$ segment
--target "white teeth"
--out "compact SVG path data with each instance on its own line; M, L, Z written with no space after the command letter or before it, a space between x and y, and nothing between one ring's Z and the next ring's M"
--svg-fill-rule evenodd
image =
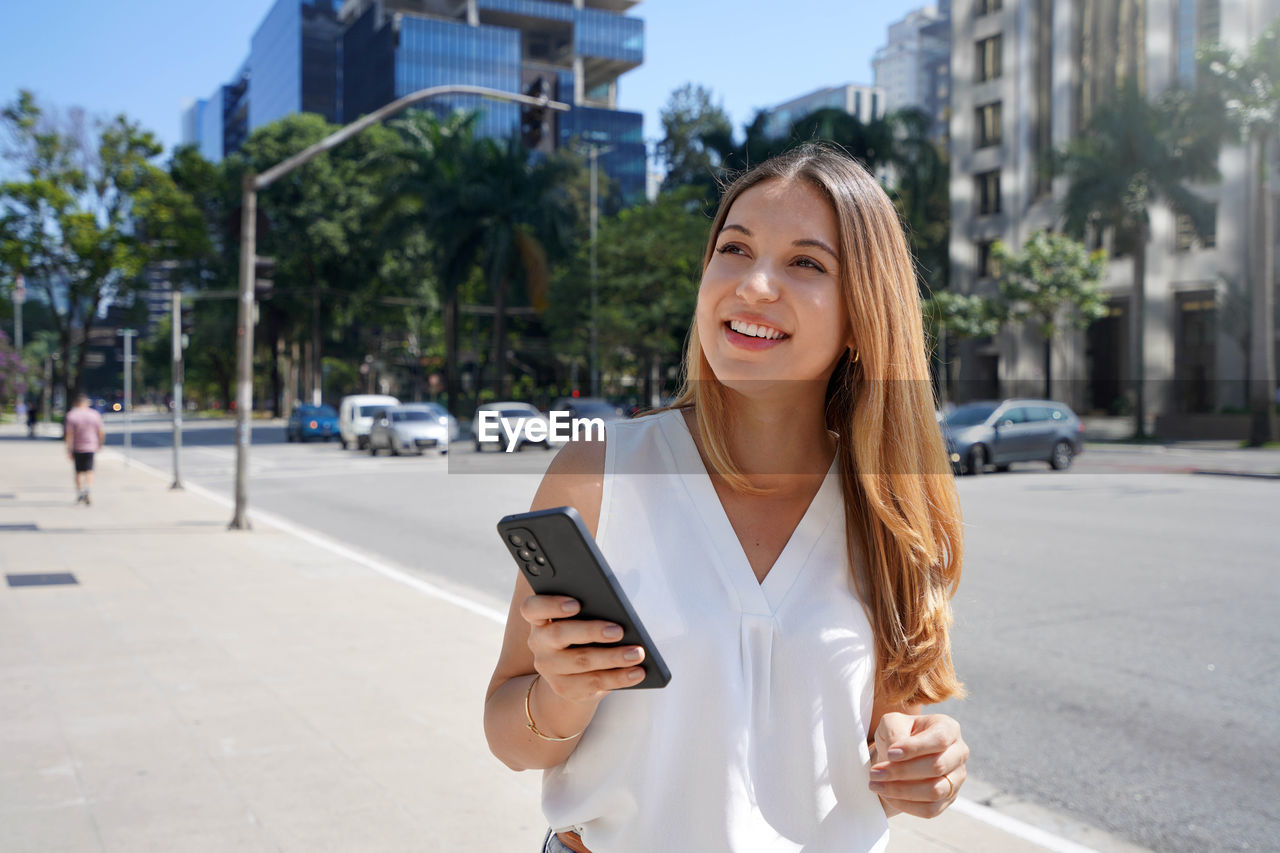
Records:
M771 340L779 339L784 336L781 332L766 326L755 324L749 324L736 320L730 321L730 328L739 333L747 336L758 337Z

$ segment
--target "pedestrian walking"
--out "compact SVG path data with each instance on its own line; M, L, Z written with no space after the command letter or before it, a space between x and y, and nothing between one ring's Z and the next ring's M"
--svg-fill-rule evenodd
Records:
M101 414L89 405L89 398L81 393L77 398L75 406L66 414L64 425L65 439L69 456L74 464L77 503L91 504L90 490L93 484L94 460L95 455L105 441L105 431Z
M932 818L953 803L966 777L967 748L953 717L923 713L924 706L962 695L950 654L951 599L961 574L962 532L958 498L936 421L915 271L895 209L875 178L841 151L808 144L756 166L727 187L711 229L685 360L685 387L670 408L607 426L605 442L574 441L559 452L537 490L533 510L573 505L594 537L672 673L662 689L623 690L640 679L643 648L611 645L622 632L606 622L572 619L579 602L559 596L537 596L518 573L502 649L486 698L485 727L491 751L513 770L542 768L542 808L551 828L542 850L605 853L792 851L881 851L888 845L888 816L901 812Z
M26 416L27 425L29 438L36 438L36 426L39 413L38 408L38 404L34 402L28 405Z

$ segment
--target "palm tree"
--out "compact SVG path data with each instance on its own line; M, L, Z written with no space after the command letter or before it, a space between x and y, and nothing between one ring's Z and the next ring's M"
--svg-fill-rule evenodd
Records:
M1130 303L1131 357L1136 438L1145 436L1145 359L1144 342L1146 249L1150 234L1149 210L1155 204L1166 203L1189 216L1197 233L1206 236L1212 229L1212 206L1190 190L1188 184L1216 179L1221 127L1204 97L1175 88L1156 102L1147 101L1131 78L1095 110L1084 132L1054 157L1056 168L1068 178L1068 187L1061 208L1066 231L1079 239L1087 229L1112 229L1117 253L1130 252L1132 259L1132 286Z
M1270 145L1280 134L1280 23L1274 23L1253 43L1245 56L1239 57L1222 47L1205 51L1199 59L1213 88L1223 98L1230 118L1251 150L1253 181L1251 218L1252 226L1247 235L1252 283L1252 325L1248 363L1251 407L1253 414L1249 444L1258 446L1275 438L1276 417L1273 396L1275 385L1275 356L1273 306L1274 268L1272 232L1274 220L1274 195L1268 191L1266 167Z
M490 382L495 395L504 397L506 372L504 344L506 312L512 280L523 280L526 297L536 305L544 303L549 275L548 257L558 255L569 245L574 218L564 185L573 166L566 159L554 157L531 163L527 152L514 139L505 143L473 137L474 116L455 116L441 121L427 114L417 114L397 124L407 142L397 159L402 164L388 199L387 216L400 229L423 228L432 244L445 312L446 362L446 391L451 409L460 414L457 404L457 337L460 290L478 263L483 271L494 305Z
M514 138L504 145L492 139L479 140L465 159L466 189L434 213L438 223L435 233L448 235L447 242L461 247L455 265L469 258L481 264L493 303L494 315L490 361L492 390L497 398L506 397L505 323L510 284L515 277L523 278L528 302L544 306L550 278L548 255L561 256L571 243L574 221L569 198L564 189L573 167L566 159L550 158L530 163L528 154Z
M381 214L386 238L405 242L414 234L426 233L431 240L444 311L445 351L445 393L449 408L458 414L457 350L459 303L459 290L469 276L476 251L476 235L451 232L442 228L441 205L447 205L450 194L460 192L467 180L464 170L465 153L473 143L474 113L457 112L442 120L427 110L417 110L392 123L405 143L388 164L389 190Z

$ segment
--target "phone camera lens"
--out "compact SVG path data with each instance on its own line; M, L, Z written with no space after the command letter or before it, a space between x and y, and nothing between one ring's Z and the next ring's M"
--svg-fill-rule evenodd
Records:
M540 566L546 565L546 560L543 556L539 555L534 558L535 563Z
M509 536L509 540L514 547L520 548L524 546L525 544L524 538L517 534L512 534L514 535Z
M529 550L533 551L538 549L537 543L531 540L526 544Z
M541 570L539 566L531 564L526 563L524 567L525 569L530 575L537 576L541 574Z
M532 554L528 550L522 549L518 551L518 555L521 560L526 562L532 559Z

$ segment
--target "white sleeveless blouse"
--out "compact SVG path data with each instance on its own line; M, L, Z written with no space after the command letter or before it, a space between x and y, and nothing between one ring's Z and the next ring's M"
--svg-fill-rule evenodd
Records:
M849 573L839 476L834 465L764 582L759 584L719 500L680 411L608 424L598 543L670 669L671 681L664 689L616 691L605 697L574 752L562 765L543 772L543 810L553 828L577 830L593 853L838 852L882 851L888 843L888 824L877 796L868 789L869 754L866 742L873 701L875 662L873 637Z

